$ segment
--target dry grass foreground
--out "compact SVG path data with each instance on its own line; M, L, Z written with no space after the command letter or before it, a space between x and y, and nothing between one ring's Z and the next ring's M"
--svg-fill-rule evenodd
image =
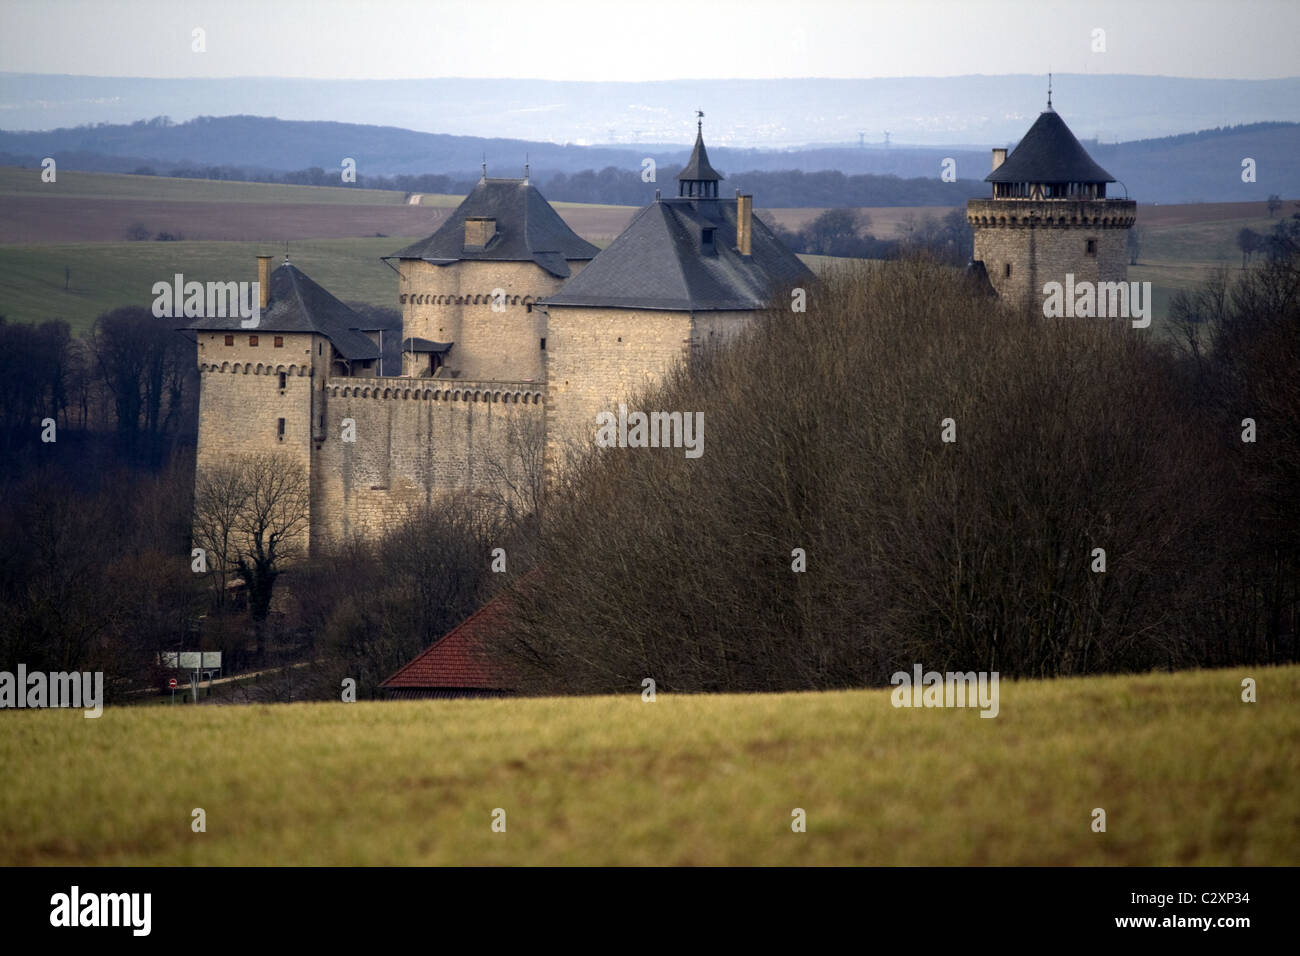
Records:
M895 709L886 690L760 696L618 697L109 710L97 721L69 711L5 712L0 745L0 864L1296 864L1300 852L1300 666L1002 683L1000 716L983 720L975 710ZM1242 703L1240 682L1255 677L1259 703ZM792 809L807 811L807 833L791 832ZM207 813L206 833L190 831L195 806ZM1092 811L1106 809L1107 832L1092 832ZM506 809L506 833L491 830L493 809Z

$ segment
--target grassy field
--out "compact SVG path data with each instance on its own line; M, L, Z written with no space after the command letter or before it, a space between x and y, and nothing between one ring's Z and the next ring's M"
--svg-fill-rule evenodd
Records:
M122 304L151 305L153 284L180 272L197 281L242 279L256 281L256 254L275 254L275 265L282 261L281 246L263 242L180 242L62 243L0 247L0 313L24 322L57 317L69 322L74 331L85 331L100 313ZM341 299L397 307L397 275L379 259L414 241L414 236L364 239L301 240L290 243L290 260ZM64 290L64 266L71 268L69 288Z
M1300 864L1300 666L1035 682L1003 682L997 719L981 719L975 710L894 709L888 691L739 696L556 699L109 709L98 721L69 710L6 712L0 747L0 864L1207 864ZM1240 702L1241 677L1257 679L1259 704ZM1091 831L1092 811L1100 806L1108 814L1105 834ZM792 809L807 811L807 833L791 832ZM191 832L192 809L206 810L207 832ZM490 830L495 808L506 810L506 833Z

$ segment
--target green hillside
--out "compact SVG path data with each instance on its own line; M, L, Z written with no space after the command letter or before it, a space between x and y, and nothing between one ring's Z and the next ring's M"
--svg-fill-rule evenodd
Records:
M100 313L121 305L151 305L151 288L156 281L169 281L176 271L200 282L241 278L256 280L256 254L274 253L278 262L282 251L265 242L172 242L62 243L0 247L0 313L16 321L67 320L75 331L85 331ZM396 307L396 275L379 258L415 240L411 237L382 238L296 241L290 245L290 259L341 299ZM72 271L65 290L65 266Z

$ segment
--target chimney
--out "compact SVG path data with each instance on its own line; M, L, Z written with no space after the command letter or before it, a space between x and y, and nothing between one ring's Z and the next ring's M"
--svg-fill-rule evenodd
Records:
M992 170L995 171L1005 162L1007 156L1007 152L1006 148L992 148Z
M267 255L258 255L257 260L257 271L259 287L259 309L264 310L268 309L270 284L270 265L272 257Z
M465 246L481 248L485 247L496 233L495 219L486 217L466 217L465 222Z
M737 189L737 248L741 255L749 257L752 253L752 195L742 195Z

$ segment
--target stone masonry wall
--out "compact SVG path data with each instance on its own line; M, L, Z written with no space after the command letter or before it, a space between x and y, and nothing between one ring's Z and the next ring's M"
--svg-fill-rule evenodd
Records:
M546 336L545 317L534 305L537 300L556 291L564 281L531 262L462 261L441 267L419 260L402 260L399 299L403 310L404 336L456 343L445 364L460 371L460 379L543 382L546 367L540 340ZM505 312L492 311L492 291L499 288L505 290ZM569 265L574 275L587 263L573 260Z
M373 537L400 521L409 511L448 496L489 493L497 486L497 468L504 468L516 479L523 473L518 447L522 432L543 427L543 393L540 386L524 383L484 383L408 378L330 378L325 384L325 436L316 446L314 466L313 538L322 545L336 543L354 536ZM343 442L344 419L351 419L355 426L355 442Z
M561 466L569 452L589 448L595 440L595 415L601 411L616 411L619 403L662 381L668 371L687 356L693 343L701 343L734 333L754 317L750 312L687 313L683 312L550 306L547 336L547 453L549 469ZM678 409L661 409L665 411L694 411Z
M305 468L308 464L313 378L313 335L281 335L282 347L274 348L275 335L253 331L198 333L198 359L201 377L197 458L197 468L226 463L243 454L272 451L289 454ZM278 418L285 418L285 435L281 438L278 434ZM234 345L224 345L226 334L232 334ZM279 387L281 371L286 374L284 390ZM250 337L257 336L258 346L249 345Z
M967 205L967 217L974 230L974 259L983 261L992 285L1005 300L1024 303L1034 310L1041 310L1044 284L1051 281L1064 282L1067 273L1073 273L1077 282L1127 281L1127 231L1134 222L1136 203L1129 200L1084 201L970 200ZM1096 240L1096 252L1091 256L1087 251L1087 240ZM1011 276L1005 274L1008 263L1011 267Z

